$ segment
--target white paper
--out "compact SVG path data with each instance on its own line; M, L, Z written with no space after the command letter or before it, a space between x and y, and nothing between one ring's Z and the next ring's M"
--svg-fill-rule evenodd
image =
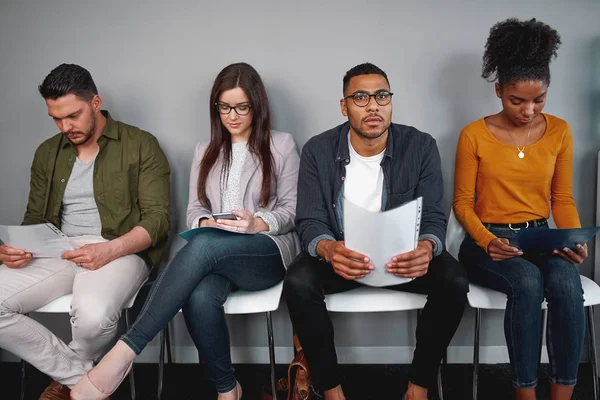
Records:
M71 242L68 237L51 223L31 225L15 226L0 225L0 239L6 244L12 247L32 253L33 258L60 258L63 253L78 248L78 246Z
M356 279L363 284L378 287L395 285L409 282L413 278L401 278L387 272L385 265L390 261L392 257L415 249L418 243L422 204L422 196L394 209L383 212L374 212L366 210L344 199L344 224L345 246L350 249L366 255L374 266L373 270L363 278Z

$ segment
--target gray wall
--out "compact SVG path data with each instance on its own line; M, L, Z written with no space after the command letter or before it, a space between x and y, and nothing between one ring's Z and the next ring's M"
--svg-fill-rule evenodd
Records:
M415 5L408 1L362 1L350 0L289 2L281 1L96 1L0 1L0 185L3 194L0 204L0 223L17 224L21 220L27 196L30 164L36 145L57 131L35 87L53 67L66 61L87 66L97 82L105 106L114 117L156 134L172 165L174 233L183 230L189 168L194 144L209 137L208 96L214 76L227 64L241 60L251 63L261 73L270 95L275 129L292 133L300 147L312 136L344 121L338 108L343 74L351 67L368 59L388 72L394 96L394 121L416 126L437 138L444 170L446 205L450 210L455 145L459 130L470 121L498 111L500 106L491 85L479 77L484 44L491 24L508 17L537 17L560 31L564 44L552 66L553 79L546 111L569 120L575 137L574 195L584 226L595 222L596 155L599 149L600 121L600 5L597 0L583 1L430 1ZM343 361L409 360L414 330L414 316L386 313L380 314L334 316ZM266 345L262 316L232 317L232 335L236 360L267 361L261 348ZM483 362L506 360L501 313L486 313L482 334ZM469 362L473 313L469 308L452 345L450 361ZM276 343L280 346L280 361L289 358L291 329L284 306L275 316ZM180 317L175 330L180 360L190 360L195 356ZM67 336L67 318L45 318L49 324ZM591 262L581 267L584 274L592 275ZM171 254L182 244L175 240Z

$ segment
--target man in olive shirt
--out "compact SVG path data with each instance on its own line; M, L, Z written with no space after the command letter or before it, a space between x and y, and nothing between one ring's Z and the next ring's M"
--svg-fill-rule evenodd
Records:
M48 112L61 132L41 144L35 153L31 169L30 193L23 224L52 223L63 230L81 248L63 253L62 259L34 259L31 254L4 244L0 247L0 305L0 347L24 359L55 380L40 397L45 400L69 399L70 389L114 341L120 315L126 304L146 280L150 269L160 262L170 225L169 177L170 173L168 162L155 137L135 127L113 120L107 111L101 111L102 102L90 73L80 66L63 64L53 70L38 88L47 105ZM67 345L46 328L25 315L67 293L73 293L71 308L72 341Z

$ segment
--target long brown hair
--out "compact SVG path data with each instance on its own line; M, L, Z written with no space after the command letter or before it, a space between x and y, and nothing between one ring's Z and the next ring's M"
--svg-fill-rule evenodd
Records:
M252 116L251 131L248 143L249 152L258 159L261 166L263 175L260 200L260 206L265 207L269 200L274 166L270 145L271 136L270 131L271 126L268 99L264 85L257 71L247 63L235 63L227 66L219 73L214 82L210 97L209 110L211 125L211 140L200 163L200 171L198 179L198 200L204 207L212 208L206 192L206 184L208 175L222 152L223 166L221 173L221 181L226 181L229 171L232 149L231 135L222 123L216 105L222 92L239 87L244 91L249 100Z

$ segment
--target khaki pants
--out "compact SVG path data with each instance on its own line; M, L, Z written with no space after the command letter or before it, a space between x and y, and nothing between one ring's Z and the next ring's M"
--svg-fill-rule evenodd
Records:
M34 259L24 268L12 270L0 264L0 347L25 360L55 380L67 386L73 386L114 341L121 313L127 303L147 279L149 270L144 261L136 255L129 255L113 261L95 271L86 270L69 261L58 259ZM73 340L67 345L41 324L25 315L47 304L53 300L68 293L74 293L70 313ZM79 245L102 242L107 240L94 236L71 238Z

